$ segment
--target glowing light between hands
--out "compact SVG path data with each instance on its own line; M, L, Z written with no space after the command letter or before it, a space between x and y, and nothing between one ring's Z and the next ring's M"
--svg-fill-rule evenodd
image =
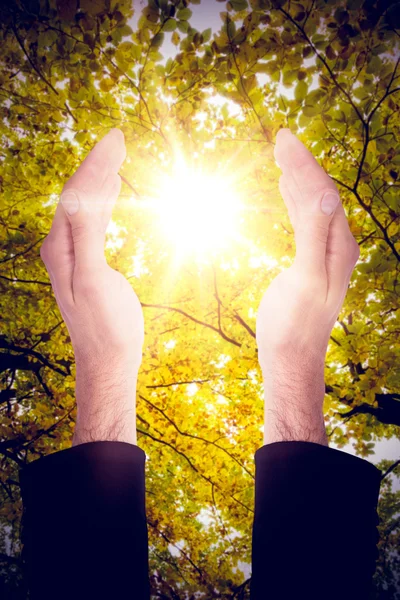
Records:
M193 252L201 254L224 247L237 233L238 215L241 205L238 196L233 189L232 181L226 176L210 174L188 167L181 157L176 161L172 175L162 177L155 197L151 203L159 218L161 229L174 245L178 254L187 254Z

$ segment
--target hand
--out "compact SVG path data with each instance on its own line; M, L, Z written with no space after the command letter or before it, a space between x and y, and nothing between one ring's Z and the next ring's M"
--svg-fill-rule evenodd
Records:
M126 156L123 134L119 129L112 129L93 149L65 185L62 192L65 209L62 204L58 204L52 226L40 249L40 255L47 268L57 303L68 329L77 360L97 361L101 359L115 363L118 358L139 368L142 358L142 349L144 338L144 323L141 305L132 287L122 274L108 266L104 254L105 233L112 214L112 210L120 191L121 181L118 172ZM79 211L70 215L65 211L72 207L75 196L79 197Z
M280 179L280 190L289 212L289 216L295 233L296 257L291 267L278 275L272 282L262 299L257 316L256 331L260 365L264 374L266 411L277 414L281 420L289 405L296 408L297 414L294 421L299 422L299 413L303 411L309 420L311 414L316 414L316 419L320 423L324 391L324 364L329 337L343 303L354 267L359 257L359 246L350 231L336 186L307 149L287 128L278 132L275 150L275 158L283 173ZM335 204L332 214L325 214L321 209L321 202L324 196Z
M50 232L41 246L40 255L47 268L56 300L69 332L76 357L77 379L76 390L79 416L79 403L85 406L85 414L93 414L95 408L103 423L104 415L98 410L107 399L99 397L106 386L108 394L114 395L117 414L135 409L135 382L142 358L142 349L144 338L144 323L141 305L129 282L120 273L108 266L104 254L105 233L121 186L121 182L118 172L126 156L123 133L113 128L93 149L65 185L61 197L62 203L58 204ZM70 208L72 213L75 199L79 199L79 210L71 214L66 214ZM123 402L116 399L117 391L124 398ZM112 417L108 398L108 419ZM94 427L93 436L99 434Z

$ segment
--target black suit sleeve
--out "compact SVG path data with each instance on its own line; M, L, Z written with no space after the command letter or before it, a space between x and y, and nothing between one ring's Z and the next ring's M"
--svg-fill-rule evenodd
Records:
M378 525L377 505L382 472L367 461L341 451L310 442L278 442L262 446L255 454L256 473L255 486L255 511L253 529L251 600L283 600L299 598L310 600L367 600L370 596L377 555Z
M148 535L145 510L145 454L137 445L121 442L100 441L83 444L52 454L30 463L20 470L21 493L23 502L22 535L23 548L22 557L31 600L110 599L148 600L150 596L148 573Z

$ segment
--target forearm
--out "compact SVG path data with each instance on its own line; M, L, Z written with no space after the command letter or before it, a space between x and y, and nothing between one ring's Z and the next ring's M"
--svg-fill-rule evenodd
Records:
M306 598L310 600L335 600L338 596L337 586L328 585L327 565L336 564L338 560L352 567L341 570L341 599L370 598L371 584L377 552L378 533L376 527L378 520L376 511L380 482L380 471L365 460L323 445L301 441L269 443L258 449L255 456L255 510L253 532L253 551L251 600ZM357 517L353 520L351 529L344 533L346 528L344 513L347 507L357 507Z
M79 445L40 458L25 465L20 472L20 479L24 510L22 522L23 564L31 600L86 600L90 598L104 600L112 598L126 599L132 589L135 600L150 600L148 576L148 544L145 505L145 453L135 444L104 441Z
M95 441L117 441L137 444L136 423L136 392L138 368L127 365L109 366L90 365L83 363L76 363L76 387L77 417L72 446Z
M276 361L262 368L264 385L264 444L282 441L308 441L328 446L323 413L323 403L325 390L324 375L324 366L322 362L312 365L300 364L293 360Z
M264 444L268 444L283 441L306 441L328 446L328 439L326 434L323 413L293 412L275 408L273 409L265 407L264 418Z

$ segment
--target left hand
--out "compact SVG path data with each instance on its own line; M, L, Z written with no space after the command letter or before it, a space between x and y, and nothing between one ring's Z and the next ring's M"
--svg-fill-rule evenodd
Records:
M295 233L296 255L292 265L273 280L263 297L257 315L256 332L260 364L266 372L270 372L272 362L281 359L291 365L301 365L300 371L304 373L306 363L323 371L326 352L331 332L343 304L352 274L360 254L359 247L351 232L335 183L300 140L287 129L278 131L275 156L283 172L280 181L280 188ZM329 214L322 211L322 200L327 197L333 204Z
M343 304L351 276L360 254L359 246L352 234L335 184L306 147L287 128L278 131L275 157L283 172L280 181L280 188L295 233L296 255L293 264L274 279L263 296L257 315L256 336L264 382L265 410L264 442L304 440L327 445L323 412L325 390L324 375L325 357L331 332ZM332 200L330 211L323 211L323 199Z
M40 255L47 268L58 306L69 331L77 363L83 363L87 366L127 366L134 371L140 368L144 338L144 321L141 305L132 287L122 274L107 265L104 253L105 233L111 217L113 207L120 192L121 182L118 172L126 156L123 132L113 128L92 150L62 189L62 197L66 202L58 204L52 226L40 249ZM66 192L74 192L79 200L79 210L70 216L64 208L72 205L72 196Z

